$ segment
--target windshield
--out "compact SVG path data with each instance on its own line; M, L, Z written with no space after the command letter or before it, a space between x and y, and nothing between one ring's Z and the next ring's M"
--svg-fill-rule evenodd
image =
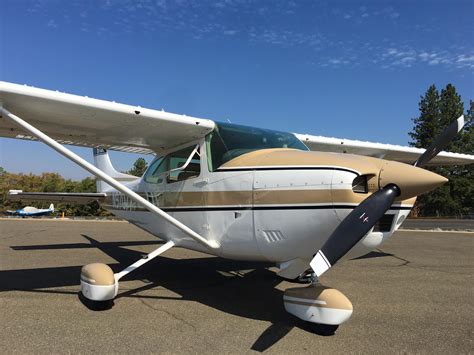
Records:
M257 150L272 148L290 148L308 151L308 149L294 134L264 129L225 123L216 123L216 129L207 136L208 161L210 170L213 171L223 164L232 159L249 152Z

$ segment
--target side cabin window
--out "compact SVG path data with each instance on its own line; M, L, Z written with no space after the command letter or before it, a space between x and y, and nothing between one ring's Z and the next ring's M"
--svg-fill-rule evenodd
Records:
M178 151L171 153L163 158L159 158L152 163L146 173L144 178L147 183L161 183L166 179L168 183L172 183L198 177L200 174L201 169L200 164L200 157L199 148L196 150L196 144ZM195 153L191 156L193 152Z
M290 133L257 128L226 123L217 123L215 130L206 137L206 141L209 171L215 171L223 164L243 154L262 149L277 148L290 148L308 151L308 149L294 134Z
M188 164L186 165L187 162L194 150L195 150L196 146L192 146L173 153L172 153L166 157L168 168L169 173L167 177L168 183L171 183L197 177L200 175L200 159L199 148L195 151Z

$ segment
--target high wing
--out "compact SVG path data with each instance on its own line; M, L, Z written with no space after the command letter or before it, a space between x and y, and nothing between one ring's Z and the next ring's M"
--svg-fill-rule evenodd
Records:
M412 164L425 152L425 149L416 148L397 145L368 142L353 140L301 134L295 134L311 151L337 152L369 156ZM442 151L425 165L429 166L458 165L470 164L474 163L474 155L461 154Z
M81 146L92 147L144 154L159 154L174 147L202 138L214 129L215 123L211 120L176 114L79 96L0 81L0 106L21 117L34 126L60 143ZM295 135L312 150L319 151L348 153L371 156L413 164L425 150L416 148L387 144L300 134ZM450 165L474 163L474 155L441 152L427 165ZM0 116L0 137L6 137L32 140L36 140L18 127Z
M0 81L0 105L12 113L21 117L40 130L63 144L70 144L89 147L101 147L113 150L145 154L157 154L174 147L203 137L214 129L215 123L211 120L169 113L162 111L121 104L113 102L95 99ZM14 138L34 140L15 125L0 117L0 136Z

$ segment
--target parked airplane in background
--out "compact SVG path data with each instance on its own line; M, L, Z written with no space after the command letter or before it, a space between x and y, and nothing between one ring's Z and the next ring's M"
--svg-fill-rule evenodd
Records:
M441 152L464 127L464 117L459 117L426 150L392 145L297 134L243 126L126 105L8 83L0 82L0 136L22 139L39 139L98 178L98 193L77 194L16 192L9 198L77 202L99 201L108 210L167 242L162 246L115 275L108 265L95 263L84 266L81 272L81 291L84 297L97 304L114 299L118 292L118 280L175 245L230 259L274 262L279 268L278 274L291 280L310 275L311 286L287 289L284 294L285 309L292 314L315 325L317 332L333 333L338 325L348 320L352 313L352 304L340 291L320 285L317 278L342 258L351 258L363 255L380 246L398 229L408 215L417 197L445 183L447 179L422 168L428 166L469 164L474 162L474 155ZM143 176L139 178L118 172L113 168L106 149L157 155ZM60 143L94 148L94 166L74 153Z
M24 217L36 217L49 215L54 212L54 204L50 204L49 208L47 209L39 209L35 207L29 206L16 210L9 210L8 209L7 214L19 216ZM10 191L9 193L16 193L20 192L16 190L12 190L15 192Z

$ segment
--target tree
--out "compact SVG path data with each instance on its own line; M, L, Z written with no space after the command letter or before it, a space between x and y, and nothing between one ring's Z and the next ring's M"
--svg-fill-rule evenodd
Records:
M421 216L456 216L473 214L474 175L472 166L456 166L452 167L437 167L431 170L448 178L449 183L427 194L420 196L417 201L417 208ZM425 95L421 97L419 105L420 115L413 119L414 127L410 135L413 140L409 145L426 149L440 133L455 119L463 113L464 107L460 96L452 84L448 84L439 94L435 86L430 86ZM474 142L474 133L471 119L465 126L463 130L445 150L449 151L473 154ZM467 113L467 119L473 115L473 105L471 100L470 107Z
M464 112L464 105L461 100L461 96L457 93L455 88L452 84L448 84L445 89L441 90L440 98L439 103L439 123L440 127L446 127L455 119L461 116ZM464 150L463 146L459 144L460 140L463 135L459 134L451 143L445 150L455 152L460 152L460 150Z
M136 161L135 161L132 169L126 172L128 173L128 174L141 177L144 173L147 168L147 163L144 158L139 157Z
M449 178L450 182L451 194L453 198L459 205L459 213L463 215L474 215L474 164L454 167L450 172ZM474 154L474 104L472 100L470 102L470 106L465 116L466 122L462 133L452 146L453 151L468 154Z
M26 174L18 174L10 173L0 168L0 212L7 210L14 210L25 206L26 201L21 202L8 200L6 198L7 194L10 189L17 189L30 192L96 192L96 188L95 179L89 177L79 181L74 181L69 179L65 179L57 173L44 173L40 175ZM55 205L56 214L60 214L64 211L67 216L100 216L109 215L111 214L101 208L97 202L92 202L85 205L60 203ZM49 203L28 202L28 204L41 207L47 207Z
M463 133L456 142L461 146L459 147L456 146L452 148L456 150L455 151L467 154L474 154L474 101L470 100L470 104L465 117L466 122L463 131ZM468 166L472 168L472 165Z
M409 134L413 140L409 144L418 148L427 148L432 143L434 138L439 134L440 130L439 122L440 120L440 100L438 90L434 84L429 87L424 96L420 97L419 107L420 115L412 119L414 123L414 128ZM420 215L432 215L439 211L446 202L447 198L446 191L440 191L441 188L432 193L423 195L418 198L416 206Z
M414 123L413 131L408 134L414 140L408 144L418 148L427 148L433 141L434 137L436 137L440 131L439 122L440 113L439 102L439 94L434 84L433 83L428 89L424 96L420 96L419 108L420 116L412 119Z

